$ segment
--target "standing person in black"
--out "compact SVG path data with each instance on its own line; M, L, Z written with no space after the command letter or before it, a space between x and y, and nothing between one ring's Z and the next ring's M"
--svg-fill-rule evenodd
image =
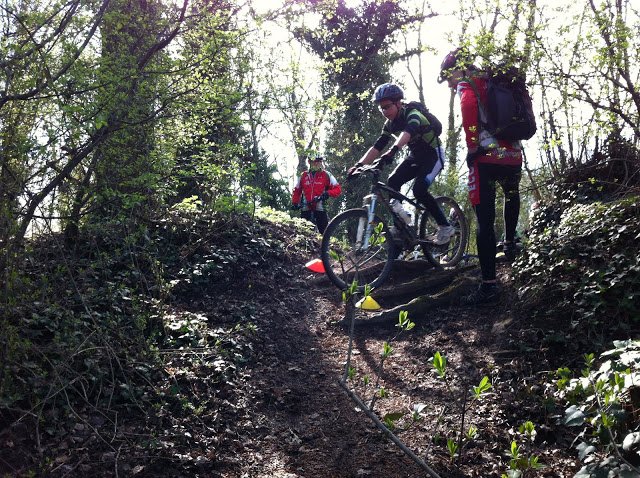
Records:
M515 254L515 233L519 215L520 203L519 183L521 178L522 154L521 141L497 140L486 128L481 120L482 110L487 111L487 93L488 87L487 76L468 60L468 56L464 50L458 48L447 55L441 65L441 72L438 82L442 83L446 81L449 87L457 91L460 101L463 127L468 151L466 159L469 170L468 183L469 199L475 211L478 223L477 244L482 277L482 281L477 291L465 298L465 303L471 305L495 302L499 297L499 291L496 275L496 239L494 226L496 215L496 184L500 185L504 193L505 255L511 260Z
M407 145L411 153L395 168L388 179L388 185L399 192L402 185L414 179L413 193L417 201L423 204L438 224L438 231L433 241L437 244L447 244L456 231L448 222L433 196L427 190L444 166L444 151L437 133L428 118L415 103L403 103L404 94L402 89L394 83L386 83L377 87L372 99L387 120L384 125L380 136L374 144L348 172L349 176L358 166L370 164L379 156L383 164L391 164L397 152ZM393 144L384 154L380 154L394 138Z

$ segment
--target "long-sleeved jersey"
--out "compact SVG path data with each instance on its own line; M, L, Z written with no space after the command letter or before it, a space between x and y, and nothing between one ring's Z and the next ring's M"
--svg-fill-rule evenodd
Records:
M323 201L312 202L313 198L327 192L330 197L338 197L341 193L341 187L333 175L324 169L317 171L307 171L303 172L293 190L292 197L292 203L297 204L301 203L303 210L324 210Z
M388 143L392 140L393 136L405 131L410 134L411 138L408 144L410 151L419 157L425 148L430 148L437 149L440 145L440 141L428 119L416 108L412 108L404 104L396 118L392 121L387 120L384 125L380 136L375 143L374 146L378 151L382 151Z

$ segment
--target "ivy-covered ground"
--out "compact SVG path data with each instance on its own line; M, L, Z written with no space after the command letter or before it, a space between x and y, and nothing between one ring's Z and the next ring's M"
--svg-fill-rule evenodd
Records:
M302 266L317 255L318 239L304 224L275 213L255 219L248 216L174 217L143 231L103 230L85 233L77 243L67 245L58 235L42 239L27 253L22 271L10 279L14 294L2 307L2 371L0 377L0 476L273 477L429 477L428 471L405 454L382 433L340 386L349 343L340 291ZM348 387L369 404L373 396L375 413L438 477L507 477L637 476L630 466L638 466L638 396L635 376L640 349L635 343L614 341L638 338L640 278L636 244L640 233L638 198L613 203L569 202L546 206L531 233L527 250L514 265L500 264L504 296L496 307L472 308L456 306L432 310L427 316L407 318L416 325L406 332L397 327L358 327L355 331Z

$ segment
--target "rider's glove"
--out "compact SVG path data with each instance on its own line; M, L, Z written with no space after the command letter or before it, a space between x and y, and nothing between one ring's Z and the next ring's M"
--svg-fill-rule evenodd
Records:
M357 163L351 167L347 170L347 178L351 177L355 172L361 165L360 163Z
M299 203L292 203L290 207L293 210L297 210L301 208L301 204Z
M313 198L313 202L318 202L323 201L329 197L329 196L327 192L325 192L320 195L316 196Z
M371 167L380 171L383 169L384 164L382 160L382 157L380 157L372 163L371 162Z
M398 151L398 146L394 145L384 154L380 157L380 160L382 164L386 164L387 165L392 163L395 156Z

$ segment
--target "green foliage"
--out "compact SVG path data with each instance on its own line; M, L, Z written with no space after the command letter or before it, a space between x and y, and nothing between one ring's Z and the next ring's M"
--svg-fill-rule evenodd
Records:
M0 207L3 217L0 228L11 240L21 241L37 209L39 216L59 218L61 226L76 229L92 219L99 223L104 218L139 223L148 219L166 204L180 203L184 198L197 196L207 208L220 197L220 210L249 211L258 203L282 206L286 194L282 181L270 181L274 168L248 158L246 134L235 106L241 101L241 76L236 73L242 62L232 56L239 38L231 11L224 3L206 8L188 3L185 19L181 18L176 6L153 1L134 4L119 1L75 2L37 2L9 5L2 17L2 27L0 84L12 86L0 90L1 184Z
M248 201L252 198L257 205L270 207L283 210L288 207L291 198L286 181L275 177L278 172L276 163L268 164L266 155L262 154L257 159L253 158L251 165L246 170L243 179L245 183L243 189Z
M382 244L386 241L386 237L383 232L384 222L378 222L374 227L371 236L369 240L370 247L378 246Z
M313 237L316 232L315 226L308 221L296 217L292 217L289 213L266 206L256 208L255 213L256 218L272 223L279 224L286 226L293 226L296 236L294 237L299 237L302 241L306 238Z
M412 330L415 326L415 323L409 320L407 311L400 311L399 315L398 322L395 326L399 328L404 331L408 331Z
M437 350L433 357L432 362L433 366L441 379L446 377L446 368L447 362L445 357Z
M173 205L172 208L173 209L180 212L191 213L195 213L201 210L202 206L202 201L198 197L194 195L184 199L180 202Z
M438 351L437 350L431 360L432 365L439 378L444 381L448 395L448 404L453 410L452 415L457 415L457 419L461 425L459 430L452 429L443 431L445 435L454 435L456 436L447 438L447 450L452 461L460 460L465 446L475 439L478 434L478 430L476 426L472 425L466 430L463 429L467 416L475 406L488 392L492 387L488 377L484 376L480 381L477 386L473 386L470 391L471 395L467 397L467 391L459 378L455 375L449 374L447 368L447 358Z
M557 371L558 380L557 397L567 403L562 422L566 427L578 427L580 439L576 447L580 459L586 463L578 476L588 476L588 473L612 473L617 469L621 474L615 476L635 476L626 473L633 469L638 472L627 460L640 451L640 424L633 412L640 404L640 397L637 393L640 375L640 341L636 340L614 341L614 348L602 353L599 358L600 366L596 369L595 354L585 354L585 368L580 372L581 377L569 378L571 373L568 368L562 368ZM592 463L597 450L603 450L608 456L597 464Z
M454 439L451 438L447 439L447 450L448 450L451 461L453 462L458 452L459 446L457 442Z
M268 266L269 261L280 256L285 251L282 242L267 235L263 224L275 220L290 224L298 224L300 220L293 220L283 213L261 208L258 221L251 221L249 215L212 213L206 211L192 215L180 215L162 222L158 232L161 238L159 246L165 259L165 267L171 267L173 272L169 280L170 292L186 297L223 290L251 268ZM182 252L175 250L175 242L182 240L187 244L199 237L210 238L202 244L198 243L182 246L187 250ZM293 237L305 248L309 237L303 234ZM246 226L247 221L252 226Z
M388 341L383 342L378 366L375 370L376 376L374 382L368 374L363 375L361 380L357 380L357 369L351 365L351 357L348 353L346 368L346 379L355 383L355 388L369 401L368 410L373 413L374 407L377 401L389 397L390 393L384 386L380 385L380 380L386 361L390 359L394 351L391 344L403 333L412 330L416 324L409 320L407 311L400 311L396 326L401 330L395 336ZM389 430L399 432L406 430L422 419L422 413L427 406L423 404L415 404L410 414L403 410L386 414L380 419ZM352 300L357 290L357 282L353 281L349 290L343 292L343 299ZM367 297L371 291L370 285L366 284L363 295Z
M123 416L132 428L153 416L153 428L170 426L187 417L199 417L207 408L212 396L233 380L252 356L251 342L255 340L258 308L253 301L224 305L223 316L192 310L174 302L171 294L180 293L180 301L201 300L203 296L228 297L227 275L237 273L234 283L251 293L252 282L241 282L251 271L271 270L284 251L284 242L263 219L182 211L157 222L155 228L130 230L124 225L82 227L77 244L72 248L65 247L59 234L41 237L23 252L22 272L13 279L13 301L0 303L0 410L8 424L16 420L30 436L38 435L43 447L38 451L39 475L51 475L53 446L71 438L89 415L106 418L90 425L96 437L110 436L113 444L125 439L129 447L136 439L115 437L113 431ZM309 238L301 234L298 245L310 247ZM293 239L286 232L287 244Z
M388 359L391 354L393 350L391 346L388 342L385 341L383 344L383 349L381 355L382 359Z
M516 264L515 273L523 299L533 305L543 299L546 305L539 313L553 316L570 313L573 317L572 327L592 327L630 324L640 319L640 257L635 252L635 245L640 237L640 201L637 196L611 202L583 202L575 191L558 203L544 208L534 217L526 253Z
M358 280L353 280L347 289L342 292L342 299L344 303L351 301L356 294L358 290ZM365 286L366 293L365 297L370 293L370 287L368 283ZM337 252L333 254L337 257Z
M102 228L95 243L95 249L74 257L54 237L41 241L35 250L28 252L34 264L24 273L30 277L30 286L21 290L21 303L7 309L4 340L8 351L2 372L17 378L10 383L3 381L0 390L0 400L3 406L18 409L36 407L42 410L59 407L65 408L69 402L81 397L99 406L107 404L129 406L141 397L143 388L135 388L133 384L157 379L152 365L157 357L146 341L164 333L159 319L159 297L149 293L149 288L158 291L164 284L157 274L158 266L151 253L152 247L145 233L123 234L121 229ZM130 354L149 366L137 366L129 361ZM39 257L39 248L45 253Z
M382 420L385 425L392 431L396 429L396 422L405 416L404 412L395 412L393 413L389 413L384 415ZM382 393L381 393L381 398L383 397ZM382 392L384 389L381 389Z
M543 465L539 462L539 458L535 455L526 456L524 453L525 444L519 445L517 441L513 440L508 451L509 458L509 470L501 476L504 478L523 478L527 476L529 471L536 471L542 469ZM533 442L536 434L535 426L532 422L528 421L518 427L518 433L526 440Z
M23 387L23 381L13 373L9 373L13 370L4 364L26 364L30 363L28 358L32 349L31 342L24 335L20 333L20 328L7 317L3 313L3 317L0 321L0 328L3 332L0 337L0 364L2 364L0 371L0 407L10 407L24 398L25 394ZM33 367L34 371L38 372L37 367Z
M485 375L481 380L478 386L474 386L473 389L474 394L474 398L480 398L480 396L490 390L492 386L489 382L489 378Z
M534 440L536 433L535 429L535 425L531 421L527 421L521 425L518 429L519 433L525 436L532 441Z

